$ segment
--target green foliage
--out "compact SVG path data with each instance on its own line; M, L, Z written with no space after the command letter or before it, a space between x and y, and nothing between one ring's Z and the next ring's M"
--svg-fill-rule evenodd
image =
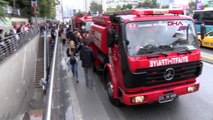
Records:
M169 5L165 5L163 6L161 7L163 8L169 8Z
M39 12L38 16L42 17L53 18L55 17L55 5L59 4L59 0L37 0L38 2L38 7L36 8ZM21 9L21 14L22 16L26 16L30 17L31 16L35 16L32 14L34 10L31 6L31 0L14 0L16 1L15 4L15 8L17 8ZM10 6L14 7L13 0L4 0L8 2Z
M5 17L4 19L5 15L3 11L3 6L7 4L7 2L3 0L0 0L0 21L5 21Z
M207 8L205 7L210 7L210 4L203 4L203 9Z
M192 1L188 3L189 8L190 12L194 12L192 11L196 10L196 2L194 1ZM208 7L208 4L206 4L204 5L203 3L202 8L203 9L206 7Z
M110 13L111 12L115 12L115 8L110 7L105 10Z
M132 5L130 4L126 5L122 5L124 6L122 7L119 5L116 6L116 8L110 8L112 7L107 8L107 12L115 12L125 10L132 9Z
M119 5L117 5L115 9L115 11L121 11L122 9L123 8Z
M98 11L100 13L102 13L102 5L95 2L92 2L90 5L90 10L92 13L96 13Z
M131 9L134 7L130 4L126 4L128 5L123 5L122 10L126 10Z
M159 3L158 5L157 0L146 0L142 3L140 3L135 7L138 8L159 8Z
M39 0L38 6L39 14L40 12L39 16L41 17L54 18L55 16L55 6L60 3L59 2L58 0Z
M192 1L188 3L189 9L193 11L194 10L196 9L196 3L193 1Z

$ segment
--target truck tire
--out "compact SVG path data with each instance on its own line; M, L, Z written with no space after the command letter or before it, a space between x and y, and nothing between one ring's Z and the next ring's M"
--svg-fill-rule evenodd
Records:
M30 117L31 116L27 113L25 113L23 117L23 120L31 120Z
M106 79L107 83L106 81L107 92L110 102L115 106L121 106L122 105L122 101L121 103L120 99L116 98L113 98L113 86L111 81L110 76L111 75L107 74Z

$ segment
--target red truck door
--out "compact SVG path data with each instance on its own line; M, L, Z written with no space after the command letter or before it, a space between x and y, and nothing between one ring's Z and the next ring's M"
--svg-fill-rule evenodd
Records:
M120 39L119 34L119 30L115 30L114 39L115 37L114 44L114 45L111 49L111 55L110 53L111 57L111 63L113 66L115 71L116 77L117 75L117 80L120 79L121 79L122 75L122 71L121 67L122 61L120 52L119 47L118 40ZM119 85L119 81L117 81L118 83Z

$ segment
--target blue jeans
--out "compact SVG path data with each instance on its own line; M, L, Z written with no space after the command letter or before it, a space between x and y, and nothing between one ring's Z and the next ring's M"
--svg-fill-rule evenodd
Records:
M77 81L78 79L78 64L76 62L75 64L71 64L71 69L74 79L75 77Z

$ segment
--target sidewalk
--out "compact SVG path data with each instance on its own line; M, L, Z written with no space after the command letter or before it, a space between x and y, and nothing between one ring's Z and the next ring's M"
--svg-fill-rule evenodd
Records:
M205 53L201 53L201 57L202 61L203 61L213 64L213 55Z
M95 84L94 89L89 89L91 88L86 87L85 82L83 69L81 66L81 61L78 61L78 69L79 83L76 83L72 78L72 74L70 70L70 67L69 69L65 60L66 58L66 48L62 48L61 51L62 69L66 69L67 86L66 89L67 94L69 94L70 98L69 97L70 104L67 108L67 112L66 110L65 115L66 120L72 120L71 117L74 120L110 120L110 119L98 95L97 91L98 87L96 85L98 84ZM96 77L99 77L95 74L93 74L95 81L100 80Z

